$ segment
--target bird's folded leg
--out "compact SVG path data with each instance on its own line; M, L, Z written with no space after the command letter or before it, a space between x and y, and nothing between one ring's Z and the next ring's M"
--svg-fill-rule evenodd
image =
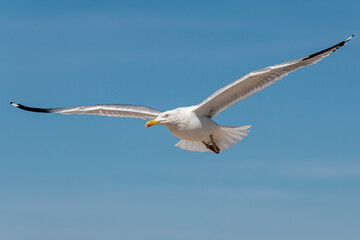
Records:
M212 135L210 135L210 141L212 142L208 143L204 141L201 142L206 146L206 148L213 152L217 154L220 152L220 149L214 141Z

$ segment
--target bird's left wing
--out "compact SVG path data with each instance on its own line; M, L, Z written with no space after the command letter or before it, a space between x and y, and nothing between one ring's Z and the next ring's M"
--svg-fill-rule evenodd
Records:
M70 107L58 108L34 108L25 106L14 102L9 102L14 106L21 109L28 111L47 113L75 114L79 114L100 115L114 117L134 118L145 119L152 119L157 117L161 112L161 111L144 106L135 105L113 104L104 104L85 106Z
M198 105L194 111L199 114L211 117L215 116L222 111L258 92L286 76L290 73L305 66L311 65L316 63L329 55L340 47L344 46L346 42L350 40L353 36L331 47L316 53L294 60L271 66L263 69L251 72L218 90Z

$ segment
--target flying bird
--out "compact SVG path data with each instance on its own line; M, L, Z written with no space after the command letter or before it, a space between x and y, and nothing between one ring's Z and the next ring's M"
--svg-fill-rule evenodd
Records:
M228 127L218 125L213 119L216 115L237 103L260 91L284 77L290 73L303 67L314 64L334 52L339 48L345 45L354 35L347 39L329 48L307 56L251 72L221 88L197 105L182 107L167 111L161 111L144 106L135 105L113 104L101 104L97 105L57 108L37 108L29 107L13 102L9 103L16 107L28 111L47 113L76 114L82 114L101 115L115 117L135 118L152 120L146 122L145 126L148 127L155 125L163 125L167 127L173 135L181 139L175 146L191 151L219 153L245 138L249 132L250 125L237 127Z

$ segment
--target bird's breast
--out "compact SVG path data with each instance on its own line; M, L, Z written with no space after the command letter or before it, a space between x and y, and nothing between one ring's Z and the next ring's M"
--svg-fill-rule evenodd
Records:
M208 138L209 136L214 130L217 125L214 121L206 117L202 118L201 118L196 117L189 119L178 124L173 126L168 127L171 133L175 136L181 139L192 141L201 141L204 139Z

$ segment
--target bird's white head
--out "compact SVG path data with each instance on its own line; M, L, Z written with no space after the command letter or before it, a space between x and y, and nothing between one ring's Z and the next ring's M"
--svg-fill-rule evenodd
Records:
M155 125L161 125L168 126L176 124L178 121L178 116L177 111L173 110L172 110L161 113L157 118L156 118L147 122L145 125L145 127L149 127Z

